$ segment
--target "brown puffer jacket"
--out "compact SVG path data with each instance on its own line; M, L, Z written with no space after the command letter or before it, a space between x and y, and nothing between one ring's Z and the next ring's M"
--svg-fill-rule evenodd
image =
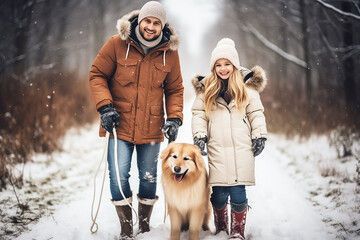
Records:
M222 97L218 97L215 104L211 107L211 113L209 117L205 116L204 99L204 78L199 82L199 77L195 77L192 82L195 88L197 95L192 107L192 129L193 137L208 137L207 149L209 166L209 184L213 186L255 185L255 174L254 170L255 166L254 157L252 149L252 139L259 138L267 138L267 132L263 106L260 99L259 93L264 89L267 80L265 73L261 67L255 66L252 70L253 75L249 78L245 84L248 97L248 104L241 110L237 110L234 99L228 105ZM242 73L250 72L243 69Z
M176 118L183 119L183 86L178 53L177 51L179 43L178 36L167 22L163 30L163 38L159 45L153 49L145 56L137 41L134 28L137 27L138 9L124 16L118 20L117 27L119 34L112 36L108 41L101 49L94 62L91 68L89 77L90 85L90 89L97 109L107 104L112 104L116 109L120 116L120 122L116 129L118 138L136 144L142 144L154 142L161 142L165 139L161 130L164 123L164 98L167 118ZM100 127L100 136L105 136L105 130Z

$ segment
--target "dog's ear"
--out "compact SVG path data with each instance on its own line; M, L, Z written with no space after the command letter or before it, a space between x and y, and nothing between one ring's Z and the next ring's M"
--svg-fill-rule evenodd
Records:
M163 161L168 158L168 157L170 154L172 150L173 144L175 143L170 143L160 154L160 159Z

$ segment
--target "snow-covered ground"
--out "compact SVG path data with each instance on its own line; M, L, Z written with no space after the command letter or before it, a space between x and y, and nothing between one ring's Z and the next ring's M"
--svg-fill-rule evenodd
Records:
M340 160L336 159L336 151L330 148L325 137L313 137L307 140L295 139L289 140L282 136L271 134L261 155L256 158L256 186L246 188L251 209L248 214L246 229L247 239L256 240L273 239L359 239L359 206L359 190L355 182L355 160L351 158ZM26 165L24 170L25 186L17 192L20 203L29 205L21 216L12 187L0 194L1 210L0 235L2 239L35 239L39 240L52 239L116 239L120 232L118 219L114 207L109 200L110 196L108 178L106 174L104 193L97 221L100 230L94 234L90 233L94 175L100 161L105 143L103 138L98 137L98 125L91 125L79 130L73 129L69 131L64 140L62 152L54 153L51 158L43 155L35 155L34 162ZM159 177L158 186L159 201L155 205L151 221L151 231L137 236L136 239L169 239L170 227L169 217L164 224L164 199ZM191 142L190 116L189 112L185 112L186 119L179 135L178 142ZM225 232L215 236L210 232L201 232L200 239L227 239ZM134 193L136 193L138 184L136 163L133 162L131 182ZM104 167L97 177L97 200L98 198ZM333 176L324 177L320 175L327 169L335 169ZM188 239L188 232L183 232L180 239ZM134 205L137 210L137 201L135 197ZM211 222L211 228L214 232L214 226ZM24 220L31 223L23 224ZM167 144L161 144L163 149ZM159 176L161 171L159 163ZM186 107L186 111L191 111Z

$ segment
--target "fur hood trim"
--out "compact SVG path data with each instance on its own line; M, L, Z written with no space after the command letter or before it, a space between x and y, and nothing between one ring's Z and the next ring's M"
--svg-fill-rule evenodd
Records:
M245 84L246 86L255 90L259 92L260 93L264 90L267 84L268 80L265 72L263 68L257 65L250 70L253 72L253 76L246 81Z
M249 88L253 89L259 92L260 93L265 89L268 80L265 72L263 68L257 65L250 70L254 74L245 82L245 86ZM197 94L204 92L205 84L205 77L200 75L197 75L192 78L192 83L196 93Z
M204 92L205 85L205 81L204 80L205 76L199 75L197 75L192 78L192 84L195 90L196 94L198 94Z
M117 24L116 27L120 36L121 40L126 40L130 37L131 33L131 25L133 20L138 17L140 10L135 10L125 15L121 18L117 20ZM168 23L166 23L163 29L163 32L168 31L169 39L169 46L170 50L174 51L178 50L179 44L179 38L178 34L172 26Z

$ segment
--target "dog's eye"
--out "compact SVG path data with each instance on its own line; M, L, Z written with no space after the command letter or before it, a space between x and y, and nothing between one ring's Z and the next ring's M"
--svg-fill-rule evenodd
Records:
M182 158L185 160L189 160L191 158L187 157Z
M176 159L178 157L175 155L171 156Z

